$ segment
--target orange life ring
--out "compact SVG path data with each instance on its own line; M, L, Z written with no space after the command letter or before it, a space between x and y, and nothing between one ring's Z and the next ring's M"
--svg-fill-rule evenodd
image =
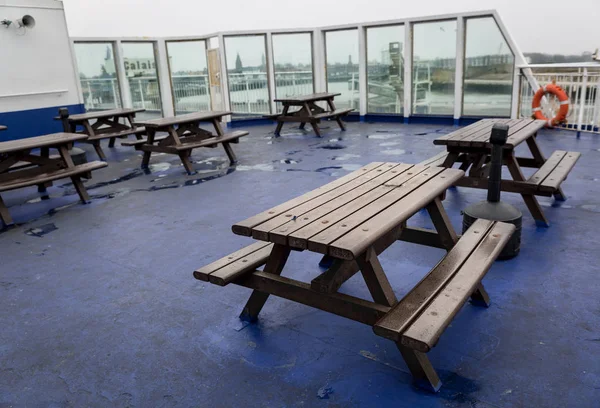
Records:
M547 121L547 127L551 127L565 121L569 110L569 98L565 91L559 86L553 83L551 83L539 89L534 96L532 103L533 116L537 119ZM541 107L541 101L545 94L549 93L554 95L560 100L560 109L554 118L550 119L546 118L542 112Z

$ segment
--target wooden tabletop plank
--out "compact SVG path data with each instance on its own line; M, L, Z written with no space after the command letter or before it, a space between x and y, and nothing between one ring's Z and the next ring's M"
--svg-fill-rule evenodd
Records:
M445 168L437 167L435 168L429 168L404 183L399 183L395 186L390 183L385 184L392 190L389 193L377 198L377 199L349 216L330 224L328 228L308 240L308 250L325 254L329 252L329 245L370 218L383 211L426 182L442 172ZM364 200L369 200L368 195L366 195ZM324 221L329 221L329 217Z
M508 136L514 134L528 125L532 121L529 119L512 119L512 120L501 122L509 126ZM465 146L476 147L486 147L489 143L491 135L492 128L490 128L488 132L472 139L469 144L465 144Z
M395 190L397 186L410 180L428 169L428 166L414 165L405 171L400 173L383 185L376 188L354 200L342 206L320 218L313 221L307 225L289 234L288 239L289 245L298 249L308 249L309 239L318 239L317 235L330 227L343 220L365 207L381 197ZM327 250L325 242L322 247L323 254Z
M252 236L252 228L269 220L304 203L347 183L367 172L375 170L385 164L382 162L373 162L357 170L331 182L319 188L309 192L299 197L293 199L233 225L232 229L235 234L246 236Z
M386 171L376 177L322 205L311 210L294 220L287 219L285 224L283 224L269 232L269 241L285 245L290 245L288 241L288 236L294 232L314 222L318 225L323 225L318 221L323 217L338 209L348 203L356 199L363 202L362 197L369 192L383 185L413 167L411 164L397 164L388 171Z
M455 182L464 176L464 171L455 169L443 169L443 172L438 172L438 168L429 168L431 169L414 178L414 183L407 183L389 194L374 202L368 211L366 206L357 216L365 220L358 225L350 224L345 229L349 231L333 242L329 247L328 254L334 257L349 260L354 259L361 254L381 237L405 221L441 194ZM394 201L392 205L388 205L392 198L401 198Z
M506 123L506 121L502 119L495 119L487 122L487 126L481 128L476 132L472 132L464 137L456 139L454 138L448 140L448 146L468 146L472 141L481 137L489 137L490 134L495 124L500 123Z
M300 103L311 102L330 99L341 95L341 93L330 93L324 92L322 93L317 93L306 95L290 97L282 98L278 98L274 100L275 102L288 103Z
M77 141L86 140L88 136L83 134L65 133L57 133L29 138L0 142L0 153L8 153L44 147L56 147Z
M209 111L207 112L198 112L187 114L170 117L153 119L149 120L136 121L136 125L140 126L144 126L147 128L158 128L189 123L192 122L205 121L209 121L213 119L219 119L225 116L233 114L229 111Z
M102 110L104 111L89 112L82 114L78 114L70 115L68 118L70 122L78 122L109 117L122 116L126 116L137 113L145 111L145 109L140 109L120 108L122 109Z
M521 130L517 133L510 136L507 141L507 145L515 147L535 134L548 123L542 120L532 120L530 124Z
M443 141L461 137L462 135L476 131L484 127L488 126L490 119L483 119L479 121L467 126L461 128L455 131L442 136L435 139L435 140L440 142L434 144L446 144L441 142Z
M253 227L252 237L259 240L275 242L269 239L269 232L280 227L290 221L297 222L299 219L305 221L306 215L309 211L319 208L331 201L343 195L356 189L371 180L375 179L380 175L390 172L399 164L396 163L386 163L373 171L364 173L351 181L328 192L314 199L300 205L263 223Z

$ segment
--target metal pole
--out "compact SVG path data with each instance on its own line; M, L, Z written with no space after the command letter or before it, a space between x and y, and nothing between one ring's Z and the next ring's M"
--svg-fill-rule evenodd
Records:
M583 75L580 95L579 100L579 111L577 128L578 132L582 130L583 117L585 108L586 97L588 81L588 73L587 68L583 68Z
M495 124L492 129L490 139L490 143L492 144L490 172L488 184L488 193L487 200L490 202L500 202L501 182L501 178L503 157L503 147L508 137L509 126L506 124Z

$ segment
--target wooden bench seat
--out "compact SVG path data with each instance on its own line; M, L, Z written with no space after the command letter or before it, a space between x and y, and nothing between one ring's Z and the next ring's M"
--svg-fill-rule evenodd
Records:
M135 140L129 140L121 142L122 147L123 146L132 147L140 146L147 143L147 138L143 138L145 139ZM161 136L157 137L154 138L154 143L156 143L166 139L170 136L166 135L165 136Z
M92 142L112 138L117 138L126 137L130 135L140 135L145 134L146 130L144 127L137 127L139 128L134 128L120 131L116 132L110 132L102 133L102 129L97 130L98 133L93 136L88 137L87 142Z
M434 167L441 166L444 162L449 153L447 151L443 151L438 154L419 163L417 164L425 166Z
M72 167L48 171L43 173L39 173L39 169L35 168L19 171L18 173L14 173L14 177L10 178L11 174L8 175L8 178L3 180L0 177L0 192L47 183L55 180L79 175L108 166L106 162L94 161Z
M196 279L204 281L208 281L219 286L225 286L243 274L253 271L257 268L265 264L273 248L273 244L259 241L218 260L195 271L193 274Z
M337 117L341 116L346 115L354 110L355 109L335 109L337 110L326 112L321 113L314 115L315 120L316 119L324 119Z
M228 133L221 136L218 136L202 140L203 141L189 143L185 143L185 138L182 145L173 145L172 147L179 151L184 150L188 150L201 147L207 147L217 145L217 144L227 142L232 143L236 143L240 137L248 135L250 133L247 131L236 131Z
M489 301L484 289L480 282L510 238L515 228L512 224L479 219L465 233L458 242L428 275L424 278L372 327L377 335L395 341L406 358L419 360L423 370L416 370L409 365L417 384L431 390L437 391L441 385L440 381L425 355L421 354L430 351L470 296L475 303L488 306Z
M561 184L566 178L581 155L579 152L573 152L558 150L553 153L539 170L534 173L526 182L536 184L540 192L545 193L553 193L559 190Z
M9 172L35 166L37 166L37 165L27 161L18 161L18 162L12 165L8 170ZM60 155L54 154L55 155L50 155L49 158L51 160L56 160L60 159Z

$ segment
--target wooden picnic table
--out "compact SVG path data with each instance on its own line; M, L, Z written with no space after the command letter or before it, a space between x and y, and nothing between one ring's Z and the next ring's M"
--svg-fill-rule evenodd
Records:
M318 93L308 95L275 99L275 102L283 104L283 109L281 114L267 115L265 117L277 120L277 126L275 131L275 135L279 136L284 122L300 122L300 128L304 129L306 123L310 123L317 136L322 136L317 124L323 119L335 119L342 131L347 130L341 118L355 109L336 109L334 102L335 97L341 95L340 93ZM329 109L324 109L316 104L318 102L326 102ZM295 111L289 112L291 107L300 107Z
M420 385L436 391L441 384L425 353L435 346L437 340L469 297L481 304L489 305L488 296L480 282L514 230L514 225L479 220L459 239L450 222L441 201L446 189L463 176L462 170L408 164L373 163L315 190L233 225L234 234L251 237L259 241L195 271L194 276L198 279L222 286L232 283L254 289L240 317L254 322L270 294L317 308L372 326L375 333L396 342L411 372ZM448 253L414 289L399 302L377 257L397 240L447 249ZM329 263L331 267L307 283L280 276L291 250L316 252L323 255L322 263ZM360 270L373 299L369 301L337 292L341 285ZM427 211L437 231L407 226L407 221L423 208ZM255 269L265 264L263 272Z
M193 168L189 159L192 149L206 147L212 148L221 143L231 163L235 163L237 159L230 143L239 143L239 138L248 135L248 131L235 131L225 134L220 123L223 117L232 114L228 111L213 111L209 112L200 112L164 118L137 122L144 127L148 138L135 141L122 142L123 146L135 146L136 149L144 152L142 163L143 168L148 166L152 151L173 154L178 154L188 174L193 174ZM210 123L214 128L215 134L200 127L201 123ZM168 132L166 137L156 137L156 132Z
M96 152L101 160L106 160L106 156L100 144L100 140L109 139L109 147L114 147L116 138L125 138L130 135L135 135L138 140L145 131L145 129L136 125L134 121L136 113L145 111L145 109L136 109L122 108L109 110L89 112L82 114L69 115L68 110L62 107L57 118L63 122L63 131L68 132L85 134L89 137L84 141L93 145ZM78 131L77 127L82 127L82 130Z
M555 151L547 160L540 149L536 137L538 131L546 125L546 121L530 119L485 119L434 140L434 144L446 146L447 151L419 164L439 165L450 169L455 163L460 163L460 169L468 173L455 184L458 186L488 189L487 165L490 161L491 147L489 140L493 125L497 123L508 124L510 133L504 148L504 162L514 180L501 180L501 190L521 194L530 212L538 225L548 227L549 223L542 210L536 196L553 196L558 200L564 201L566 198L560 186L580 156L579 152ZM525 141L532 157L516 157L515 148ZM522 167L539 169L527 179L522 171Z
M74 142L86 140L87 135L68 133L57 133L48 135L10 141L0 143L0 192L31 186L37 186L43 191L52 184L54 180L65 178L71 178L73 184L83 203L87 203L90 199L80 178L91 178L91 171L108 166L105 162L96 161L75 165L68 151ZM4 202L0 195L0 220L7 226L12 225L13 221ZM50 156L49 152L50 148L57 149L59 154ZM38 154L33 150L40 149Z

